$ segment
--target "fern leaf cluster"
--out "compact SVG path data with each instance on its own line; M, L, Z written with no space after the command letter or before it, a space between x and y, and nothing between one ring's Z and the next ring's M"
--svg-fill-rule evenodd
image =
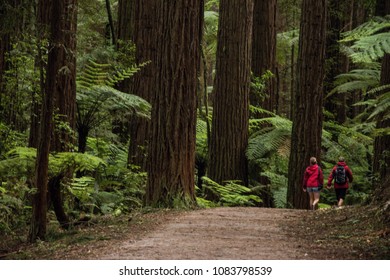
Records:
M62 153L50 154L49 159L49 176L56 176L62 174L68 170L71 169L75 171L94 171L101 166L105 166L106 164L103 160L93 155L68 152L60 152ZM9 152L5 160L0 161L0 172L2 180L12 177L20 178L29 176L34 173L36 154L36 148L18 147Z
M122 92L114 88L115 85L122 81L131 77L144 66L148 63L147 62L127 69L112 69L111 64L100 64L93 61L89 61L84 70L77 78L78 92L77 96L78 118L78 123L90 127L96 125L102 121L97 115L103 110L110 111L121 110L127 113L133 113L141 117L150 118L151 105L145 100L135 95Z
M253 132L248 142L246 154L249 161L261 162L261 159L268 155L278 151L285 155L287 149L289 152L292 125L291 121L285 118L279 116L275 116L275 117L251 120L251 127L262 127L257 132Z
M343 33L344 37L340 42L354 42L351 47L347 47L349 55L355 63L368 63L376 61L382 57L386 53L390 53L390 37L388 31L390 27L390 15L383 17L375 17L371 20L359 26L353 30Z
M199 198L202 205L231 206L254 206L262 201L260 197L254 194L253 190L247 187L241 185L237 182L231 181L226 182L226 184L222 185L219 184L209 178L205 176L206 177L202 177L203 187L213 194L213 196L218 198L216 202L207 202L207 200L200 195Z
M110 64L106 64L98 63L90 59L81 73L77 78L77 84L80 89L88 90L92 87L98 85L103 85L113 87L120 82L126 79L130 78L143 67L150 62L147 62L128 68L123 69L123 68L114 67Z

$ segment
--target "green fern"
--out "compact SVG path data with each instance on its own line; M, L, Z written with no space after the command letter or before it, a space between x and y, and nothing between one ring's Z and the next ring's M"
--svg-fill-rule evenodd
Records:
M356 63L368 63L376 61L382 57L386 53L390 53L390 37L388 31L390 27L390 15L383 17L375 17L371 20L362 24L353 30L344 33L341 42L354 42L351 47L344 46L344 50L346 49L348 54L352 59Z
M285 118L276 115L275 117L251 120L250 125L252 133L249 139L246 154L248 160L253 162L262 163L262 159L267 155L277 152L286 155L286 150L289 154L291 132L292 126L292 122ZM256 128L260 128L260 129L256 131Z
M335 93L344 93L358 91L365 93L371 90L379 85L380 77L380 73L379 64L376 64L374 68L359 69L351 70L350 72L338 75L335 82L336 87L325 97L329 98Z
M49 157L49 176L57 176L69 170L80 171L94 171L101 166L105 166L106 164L103 160L95 156L86 154L67 152L60 152L62 153L50 154ZM2 179L10 178L14 177L19 178L23 176L27 178L33 174L34 174L36 155L36 148L18 147L8 153L5 160L0 161L0 174Z
M214 194L218 198L217 205L224 206L254 206L262 201L260 197L254 194L253 190L247 187L243 186L238 183L233 181L229 181L222 185L219 184L209 178L205 176L206 177L202 177L203 187ZM204 197L202 201L204 205L213 205L213 203L206 203Z
M77 84L80 89L88 90L92 87L96 85L103 85L113 87L118 83L126 79L130 78L143 67L147 65L149 62L142 63L125 69L117 67L114 67L110 64L104 64L98 63L90 59L81 73L77 78Z
M390 91L389 91L382 94L376 99L371 108L374 108L371 114L368 118L368 120L372 120L377 118L379 115L382 119L386 119L390 118ZM378 87L382 89L381 90L390 88L390 85L385 85L387 86Z
M89 127L95 126L101 122L101 118L97 116L102 111L122 110L122 112L135 114L141 117L150 118L151 105L145 100L135 95L122 92L113 88L115 85L120 82L131 77L144 66L148 64L148 62L126 69L113 68L110 64L100 64L90 60L77 79L77 86L78 90L77 97L77 103L78 121L79 125L83 125Z

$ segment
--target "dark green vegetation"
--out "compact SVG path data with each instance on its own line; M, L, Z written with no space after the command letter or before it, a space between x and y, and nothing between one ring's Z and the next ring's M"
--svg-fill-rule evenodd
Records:
M180 208L236 206L307 208L307 197L301 191L302 174L310 156L317 156L326 178L339 156L344 156L354 175L354 182L347 196L346 205L375 205L369 211L382 228L388 227L390 206L389 98L390 70L389 1L379 0L339 1L311 0L294 1L184 0L164 5L158 1L120 1L61 0L59 5L49 5L51 1L4 0L0 5L0 234L10 239L28 240L47 239L60 226L64 236L74 234L78 226L106 215L121 220L126 215L147 207ZM320 207L328 208L336 203L333 191L323 190Z

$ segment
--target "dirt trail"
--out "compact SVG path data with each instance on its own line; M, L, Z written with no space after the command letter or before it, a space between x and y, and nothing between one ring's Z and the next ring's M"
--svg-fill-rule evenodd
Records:
M297 259L309 259L313 258L305 252L303 239L293 235L287 225L289 220L296 220L306 211L298 210L255 208L212 208L188 212L178 216L174 216L158 228L135 240L126 240L119 243L110 248L110 253L102 253L100 259L141 259L145 260L152 259L168 260L173 259L186 260L197 259L201 260L208 259L265 259L274 260Z

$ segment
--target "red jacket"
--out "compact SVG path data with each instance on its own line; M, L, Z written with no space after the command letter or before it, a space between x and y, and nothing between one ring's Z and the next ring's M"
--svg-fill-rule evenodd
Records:
M323 173L321 168L320 170L318 164L313 164L315 165L310 165L310 166L306 168L304 175L303 186L304 190L306 188L312 188L317 187L321 184L322 186L323 182Z
M344 166L346 174L347 179L345 184L340 185L335 182L334 183L334 187L335 189L340 188L347 188L349 187L348 182L352 182L353 181L353 177L352 172L345 162L338 162L336 166L334 166L328 178L328 182L327 185L330 186L331 186L333 180L336 172L337 166Z

